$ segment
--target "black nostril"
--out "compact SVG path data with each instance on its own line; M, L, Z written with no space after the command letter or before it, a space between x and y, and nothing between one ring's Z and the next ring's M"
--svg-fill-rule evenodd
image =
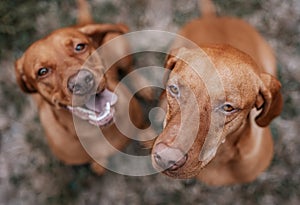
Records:
M176 161L166 159L162 158L159 154L155 153L154 156L154 158L156 162L161 168L165 170L170 168L174 166L176 163Z
M93 81L93 76L92 75L88 75L87 77L86 75L85 82L88 83L89 83Z
M154 156L156 160L161 160L161 157L157 154L155 152Z
M171 161L173 160L169 161L168 162L168 167L170 167L176 164L176 161Z
M157 168L165 170L174 171L178 169L184 165L186 163L187 159L187 155L183 153L180 149L171 147L163 143L158 143L154 148L153 159L155 162L154 164Z
M166 169L168 168L168 165L164 159L163 161L163 159L158 153L154 153L154 159L157 165L160 165L158 166L165 170Z
M82 69L76 74L70 77L68 81L68 88L72 94L77 95L84 95L90 93L93 88L95 83L95 79L93 74L89 71L85 69Z
M82 86L78 84L75 84L72 89L74 93L76 93L80 92L80 91L82 88Z

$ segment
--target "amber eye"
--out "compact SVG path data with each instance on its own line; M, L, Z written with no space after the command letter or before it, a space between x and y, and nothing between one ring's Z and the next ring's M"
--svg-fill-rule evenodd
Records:
M83 51L85 49L86 45L87 44L81 43L79 44L77 44L75 48L75 51L78 52Z
M49 72L49 68L43 67L39 69L37 73L37 74L39 77L43 77L47 75Z
M174 96L178 96L180 94L179 89L176 85L170 85L169 88L170 93Z
M227 113L233 112L235 109L234 107L229 104L225 104L221 107L222 111L223 111Z

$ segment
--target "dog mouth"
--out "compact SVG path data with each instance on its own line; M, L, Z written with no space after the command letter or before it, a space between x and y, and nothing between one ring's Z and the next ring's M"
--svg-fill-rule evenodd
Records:
M118 99L117 95L107 89L105 89L101 92L97 93L94 95L90 96L86 103L84 105L80 106L72 107L74 106L67 106L67 108L71 113L80 118L84 120L86 120L90 123L97 126L107 126L113 122L113 119L115 111L114 105L115 105Z

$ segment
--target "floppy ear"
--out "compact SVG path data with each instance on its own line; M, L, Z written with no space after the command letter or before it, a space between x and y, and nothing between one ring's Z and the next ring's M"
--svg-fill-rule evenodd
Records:
M24 56L23 56L15 62L15 68L16 80L19 86L22 90L23 91L27 93L34 93L38 91L28 82L28 80L26 76L25 76L23 67L24 61Z
M98 42L100 45L105 35L110 32L123 34L128 32L128 27L123 24L89 24L78 28L79 31L91 37L97 42Z
M257 98L256 103L255 105L257 109L262 109L261 113L255 119L257 124L262 127L266 126L270 123L272 119L278 116L281 112L283 106L283 102L282 97L280 90L281 86L280 82L274 77L272 75L265 73L264 73L260 75L261 81L261 83L258 97Z
M170 72L172 71L176 64L179 58L177 56L181 49L185 49L183 48L178 48L171 50L168 54L165 61L164 67L167 69L164 74L163 80L163 84L165 85L169 77Z
M174 70L172 69L174 68L177 61L178 61L178 57L177 56L180 51L181 50L185 48L177 48L172 50L171 49L170 54L169 52L166 58L164 67L170 70Z

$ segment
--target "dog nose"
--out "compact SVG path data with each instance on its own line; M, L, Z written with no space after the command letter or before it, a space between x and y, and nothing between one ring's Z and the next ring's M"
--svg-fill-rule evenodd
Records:
M158 143L154 148L154 152L153 156L156 164L161 168L165 170L167 170L167 169L172 171L176 170L184 165L187 159L187 156L179 149L170 147L163 143Z
M72 94L77 95L84 95L90 92L91 90L94 86L95 81L94 76L90 71L83 69L76 74L70 77L68 81L68 88Z

